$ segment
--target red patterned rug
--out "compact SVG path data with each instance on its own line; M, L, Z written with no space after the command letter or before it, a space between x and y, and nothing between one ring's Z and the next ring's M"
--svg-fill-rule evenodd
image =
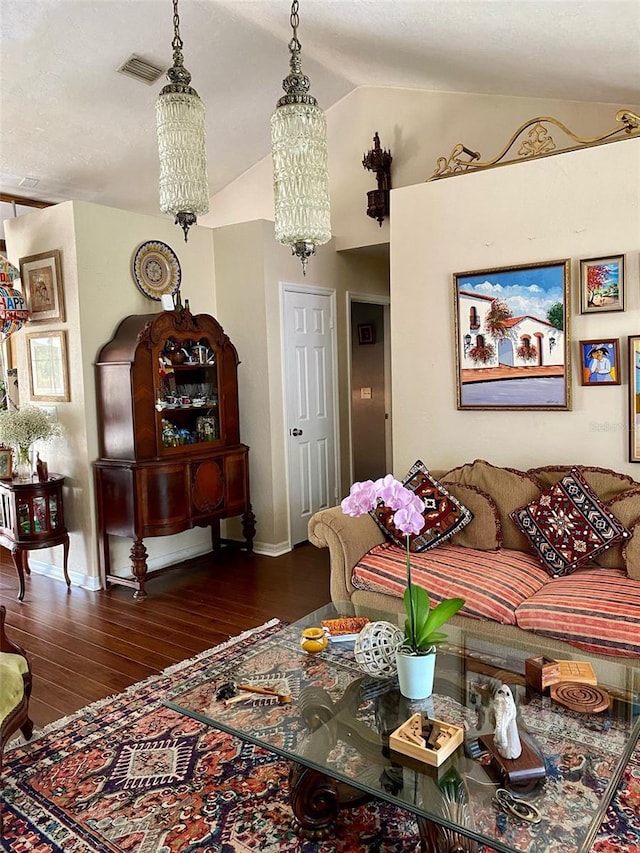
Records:
M287 795L287 763L273 755L165 708L159 701L228 669L232 654L280 630L281 626L276 620L129 688L125 693L85 708L72 717L55 723L28 744L6 750L2 782L3 848L10 853L252 853L410 853L420 846L414 817L391 805L374 803L341 812L334 839L321 842L298 839L292 830ZM594 853L640 853L640 749L636 751L592 849Z

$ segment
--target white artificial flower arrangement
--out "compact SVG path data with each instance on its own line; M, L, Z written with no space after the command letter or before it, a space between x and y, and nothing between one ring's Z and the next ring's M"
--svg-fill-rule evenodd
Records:
M47 441L62 434L62 425L51 418L49 414L37 406L28 405L18 409L9 409L0 411L0 443L5 446L10 446L14 448L20 453L27 453L34 442L39 441Z

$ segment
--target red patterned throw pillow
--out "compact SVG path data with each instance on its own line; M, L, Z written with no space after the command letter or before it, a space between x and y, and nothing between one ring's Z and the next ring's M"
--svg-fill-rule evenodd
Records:
M631 537L631 533L606 507L587 483L579 469L574 467L564 476L527 505L510 513L512 519L529 539L543 566L552 577L563 576L586 564L597 555L614 544Z
M430 474L422 462L418 460L412 467L403 481L403 485L421 498L424 505L423 516L426 522L419 534L410 536L409 550L413 552L423 552L435 547L458 532L473 519L473 514ZM393 525L393 510L381 502L370 514L385 534L401 547L406 548L406 539L404 534Z

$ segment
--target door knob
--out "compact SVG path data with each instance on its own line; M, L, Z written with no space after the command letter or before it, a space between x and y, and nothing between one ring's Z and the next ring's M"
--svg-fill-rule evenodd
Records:
M300 436L303 434L303 430L295 428L291 431L291 435L295 437Z

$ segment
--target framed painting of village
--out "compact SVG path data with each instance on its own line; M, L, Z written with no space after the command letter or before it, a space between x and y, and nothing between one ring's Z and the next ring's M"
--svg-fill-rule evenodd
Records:
M569 328L570 312L569 296L570 260L565 259L546 262L454 274L455 347L457 378L457 407L461 410L567 410L571 409Z
M624 311L625 305L624 255L618 255L604 258L584 259L580 261L580 313L595 313Z
M630 433L630 462L640 462L640 335L628 336L629 366L629 401Z

